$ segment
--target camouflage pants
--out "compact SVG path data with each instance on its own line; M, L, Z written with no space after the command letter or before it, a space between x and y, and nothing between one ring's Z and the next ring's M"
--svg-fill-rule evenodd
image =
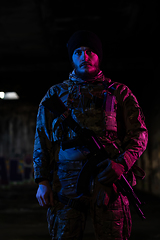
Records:
M128 240L131 232L131 218L128 199L120 194L117 199L112 202L112 201L106 206L102 205L101 207L96 204L91 204L90 211L95 231L95 235L97 240ZM58 202L53 208L49 208L47 212L47 218L49 231L52 238L52 240L79 240L83 239L83 234L85 227L86 219L87 215L72 208L70 208Z

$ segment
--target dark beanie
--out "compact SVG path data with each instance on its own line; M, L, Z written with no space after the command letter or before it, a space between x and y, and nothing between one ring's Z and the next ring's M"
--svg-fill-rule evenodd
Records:
M94 33L89 31L84 30L80 30L80 31L75 32L70 38L67 45L68 49L69 57L70 61L72 61L72 57L74 50L82 46L89 47L91 49L98 55L100 62L102 61L102 45L101 41L98 36Z

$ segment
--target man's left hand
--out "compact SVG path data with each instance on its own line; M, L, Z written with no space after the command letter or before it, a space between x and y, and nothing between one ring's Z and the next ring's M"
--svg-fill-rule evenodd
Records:
M103 184L108 184L116 182L119 178L120 180L121 175L123 174L125 170L124 171L124 166L122 164L114 162L115 161L107 159L103 161L96 166L99 168L100 168L100 173L98 175L98 181Z

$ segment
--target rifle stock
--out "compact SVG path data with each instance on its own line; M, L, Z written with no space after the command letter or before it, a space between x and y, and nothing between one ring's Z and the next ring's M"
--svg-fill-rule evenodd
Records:
M81 127L71 116L68 109L61 100L56 93L49 98L45 99L42 103L43 107L44 106L58 117L65 121L65 122L78 136L77 138L67 142L62 145L62 149L70 148L78 145L77 143L84 145L88 148L90 152L89 156L89 160L85 163L79 175L77 183L77 195L83 194L87 196L90 191L91 180L95 177L97 172L96 167L98 163L108 158L108 154L100 141L93 131ZM123 195L127 196L129 200L135 208L138 214L142 219L146 219L140 207L142 204L129 183L126 178L122 175L120 180L118 180L114 183L117 187L118 191L122 192Z

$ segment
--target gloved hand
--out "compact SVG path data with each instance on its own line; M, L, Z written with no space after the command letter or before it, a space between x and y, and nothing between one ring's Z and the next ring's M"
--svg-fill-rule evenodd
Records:
M97 166L100 170L98 176L98 181L103 184L107 185L115 182L119 179L120 179L121 175L123 174L125 170L123 165L119 163L114 162L114 161L109 159L105 159L105 160L98 164Z

